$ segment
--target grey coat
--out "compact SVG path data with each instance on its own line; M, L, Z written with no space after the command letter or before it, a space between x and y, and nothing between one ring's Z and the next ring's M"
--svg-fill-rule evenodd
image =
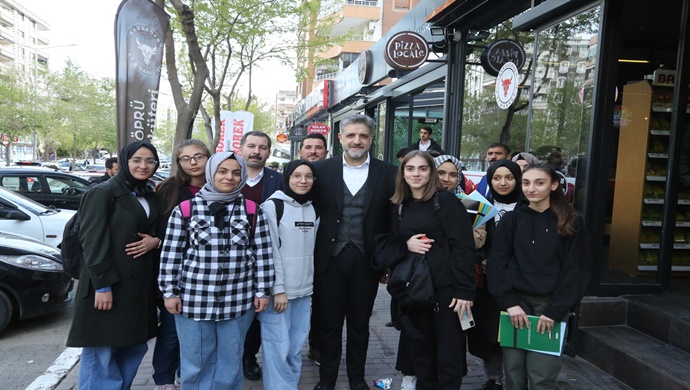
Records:
M144 233L155 236L158 212L153 194L146 196L150 210L148 218L143 207L131 192L131 188L119 174L107 181L89 190L85 195L80 208L80 241L83 248L84 264L76 291L74 316L67 342L68 347L129 346L144 343L155 336L157 324L155 300L156 285L154 268L157 264L154 260L155 250L135 259L125 253L125 245L138 240L137 233ZM111 286L113 294L113 308L108 311L94 309L95 289ZM109 210L113 205L115 210Z

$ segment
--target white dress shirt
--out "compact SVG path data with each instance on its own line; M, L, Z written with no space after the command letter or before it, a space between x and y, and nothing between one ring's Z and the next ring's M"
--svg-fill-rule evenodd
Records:
M250 187L254 187L256 185L262 180L264 171L262 168L259 173L256 177L252 178L247 177L246 184L247 185Z
M365 183L368 177L368 170L370 163L370 156L371 155L367 154L367 158L365 162L358 166L353 166L348 163L343 154L343 179L351 194L356 195L357 193Z
M425 143L423 143L420 139L419 146L419 150L422 151L426 151L430 148L431 144L431 140L429 140Z

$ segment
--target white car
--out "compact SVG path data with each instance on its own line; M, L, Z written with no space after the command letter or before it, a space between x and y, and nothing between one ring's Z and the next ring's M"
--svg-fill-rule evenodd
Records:
M0 230L17 234L28 236L45 243L56 248L62 240L64 227L67 222L76 212L72 210L64 210L46 206L7 189L0 187Z

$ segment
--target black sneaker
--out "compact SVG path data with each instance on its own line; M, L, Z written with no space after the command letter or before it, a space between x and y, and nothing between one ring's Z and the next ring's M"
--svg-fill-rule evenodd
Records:
M258 363L256 357L252 356L247 357L243 357L243 373L245 378L252 381L258 381L262 376L262 372L261 368Z
M309 359L313 361L316 366L320 366L320 354L317 348L310 348L307 356Z
M503 388L501 383L496 383L496 381L492 379L490 379L480 388L483 390L503 390Z

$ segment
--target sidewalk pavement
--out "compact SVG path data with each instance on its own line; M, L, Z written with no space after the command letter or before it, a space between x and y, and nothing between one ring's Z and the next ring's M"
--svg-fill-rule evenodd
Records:
M402 375L394 369L396 357L399 334L394 328L384 326L390 319L390 297L383 285L380 285L370 324L370 338L366 370L366 378L374 390L373 381L382 378L393 378L393 389L400 389ZM628 387L582 359L563 356L563 368L558 379L559 389L585 390L596 389L630 389ZM133 383L132 390L154 390L155 385L152 379L152 354L155 340L150 340L149 350L144 358ZM468 374L464 379L461 390L480 389L485 381L481 359L467 354ZM303 359L302 373L299 385L299 390L312 390L318 381L318 367L306 357L307 351L306 346L302 353ZM68 390L77 389L79 364L76 364L63 381L57 386L55 390ZM336 390L349 390L345 367L345 358L343 354ZM258 390L263 389L262 381L244 381L243 390Z

